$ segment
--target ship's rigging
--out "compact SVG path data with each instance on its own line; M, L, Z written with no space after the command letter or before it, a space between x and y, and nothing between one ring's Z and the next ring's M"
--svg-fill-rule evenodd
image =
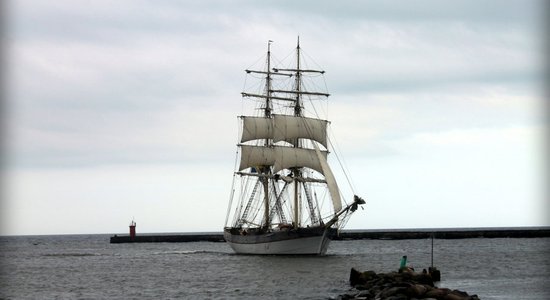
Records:
M355 195L352 204L343 203L340 190L328 162L330 143L327 132L329 121L321 117L312 102L331 96L327 92L315 88L320 84L310 83L309 79L322 77L326 72L305 65L298 39L294 64L290 66L272 66L271 41L268 42L268 48L264 69L247 69L246 73L262 81L263 85L254 91L246 90L242 92L243 99L250 99L256 105L254 109L258 114L240 116L241 126L238 156L229 212L233 215L230 224L226 218L226 237L232 240L233 244L238 244L238 235L253 234L257 235L284 230L298 231L307 229L320 238L319 252L325 251L328 243L324 242L330 229L343 226L349 215L365 202ZM241 239L241 243L255 243L249 239L245 242ZM233 201L238 203L231 209ZM277 241L286 239L280 236Z

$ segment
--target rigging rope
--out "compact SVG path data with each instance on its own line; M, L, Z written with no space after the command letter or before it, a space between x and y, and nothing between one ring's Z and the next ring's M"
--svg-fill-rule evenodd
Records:
M330 137L329 142L331 146L335 151L335 157L336 157L349 185L354 195L355 194L356 194L355 190L354 185L349 176L348 175L347 167L344 161L343 163L338 154L339 150L339 147L337 148L337 145L335 145L336 141L335 140L333 144L333 138L331 138ZM338 151L336 151L337 149L338 149Z

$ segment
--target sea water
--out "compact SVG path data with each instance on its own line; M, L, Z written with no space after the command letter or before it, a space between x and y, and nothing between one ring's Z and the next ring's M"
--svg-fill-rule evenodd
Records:
M226 243L196 242L191 243L109 244L109 235L65 235L61 236L36 236L0 237L0 298L5 299L232 299L329 299L350 291L348 280L351 267L364 271L388 272L397 270L401 257L407 255L409 264L419 271L430 266L432 259L432 239L408 240L371 240L333 241L326 256L265 256L235 255ZM442 240L435 239L433 245L433 263L441 272L442 280L438 286L465 291L471 295L476 294L482 299L550 299L550 238L476 238L472 239Z

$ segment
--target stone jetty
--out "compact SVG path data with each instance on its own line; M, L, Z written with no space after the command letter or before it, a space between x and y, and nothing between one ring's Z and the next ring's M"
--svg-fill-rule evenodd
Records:
M434 281L431 274L427 272L418 273L408 269L402 269L401 272L379 273L372 271L361 272L352 268L350 274L350 285L354 287L354 291L337 297L336 299L342 300L347 299L362 299L369 300L373 299L388 300L408 300L412 299L449 300L479 300L478 295L471 295L462 291L439 287L434 286Z

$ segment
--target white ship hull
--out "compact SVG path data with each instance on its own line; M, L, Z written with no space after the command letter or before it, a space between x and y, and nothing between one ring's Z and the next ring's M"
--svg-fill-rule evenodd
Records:
M335 231L329 229L313 235L307 234L296 235L292 233L284 232L280 232L245 236L232 234L227 230L223 233L227 242L236 253L241 254L270 255L324 255L328 248L331 236Z

